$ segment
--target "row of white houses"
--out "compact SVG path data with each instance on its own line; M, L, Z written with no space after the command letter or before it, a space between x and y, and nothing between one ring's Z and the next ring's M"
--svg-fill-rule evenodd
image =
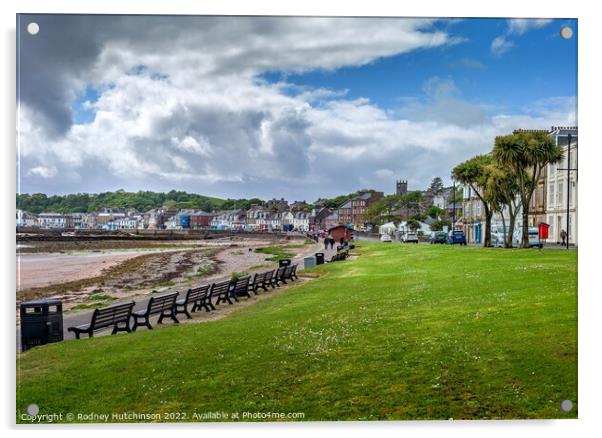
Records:
M293 212L289 211L278 213L272 213L265 209L261 208L252 208L247 211L243 210L234 210L221 212L214 216L210 223L212 229L218 229L254 231L293 231L291 230L306 232L310 230L311 221L313 217L312 213L304 211Z
M252 231L309 231L314 215L306 211L287 211L274 213L263 207L253 207L248 210L232 210L209 213L191 210L163 209L155 209L144 213L132 212L72 213L68 214L52 213L41 213L36 215L17 209L16 222L17 227L35 227L47 229L92 229L115 230L158 229L209 229Z

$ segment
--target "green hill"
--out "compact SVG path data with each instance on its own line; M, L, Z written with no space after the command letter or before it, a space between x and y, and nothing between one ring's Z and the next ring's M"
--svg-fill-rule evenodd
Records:
M244 308L221 320L43 346L19 355L17 363L17 418L31 402L39 405L40 413L139 412L153 413L178 412L186 414L178 419L192 422L194 411L304 413L304 420L535 418L577 418L577 253L552 250L514 250L372 243L362 245L360 258L316 267L321 277L292 287L287 292ZM560 409L561 400L572 400L576 407L567 414Z
M47 195L42 193L28 194L16 194L16 208L38 214L42 212L75 213L93 212L103 208L133 208L142 212L165 206L169 206L178 208L197 209L208 211L220 208L228 201L222 199L173 190L167 193L146 191L130 192L120 190L113 192L107 192L95 194L81 193L62 195Z

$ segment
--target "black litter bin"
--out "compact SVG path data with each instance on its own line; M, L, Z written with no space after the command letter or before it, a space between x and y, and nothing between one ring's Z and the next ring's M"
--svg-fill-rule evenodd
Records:
M282 259L280 260L279 261L279 267L285 267L291 265L292 261L291 259Z
M63 340L63 326L62 303L60 300L38 300L22 303L20 305L21 343L22 352L36 346Z
M324 264L324 253L315 253L316 263L316 265Z

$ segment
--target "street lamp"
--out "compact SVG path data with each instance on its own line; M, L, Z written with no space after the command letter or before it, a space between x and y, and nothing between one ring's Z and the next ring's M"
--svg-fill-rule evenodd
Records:
M452 211L452 232L455 231L455 224L456 220L455 216L456 204L456 192L455 179L452 175L453 189L452 206L453 210Z

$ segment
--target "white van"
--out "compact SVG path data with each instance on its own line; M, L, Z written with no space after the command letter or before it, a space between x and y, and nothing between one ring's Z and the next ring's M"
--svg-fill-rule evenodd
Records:
M539 237L539 232L537 227L528 227L529 247L536 247L543 248L543 243ZM513 247L519 247L522 241L522 228L517 228L513 235Z

